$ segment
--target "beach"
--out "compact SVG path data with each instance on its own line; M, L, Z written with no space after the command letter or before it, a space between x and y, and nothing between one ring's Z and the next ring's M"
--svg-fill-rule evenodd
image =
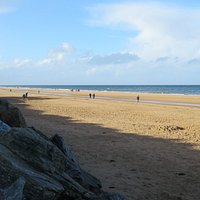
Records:
M102 92L95 92L96 99L89 98L88 94L95 91L72 91L46 89L0 88L0 98L7 99L21 110L27 122L28 126L33 126L45 133L49 137L55 134L60 134L77 156L83 168L98 178L102 183L104 190L112 192L119 192L126 196L129 200L141 200L145 199L172 200L180 199L187 200L198 200L200 195L200 106L188 106L191 104L200 105L200 96L185 95L151 94L140 94L140 102L135 101L138 93ZM28 91L28 99L23 99L22 94ZM172 105L163 104L162 102L171 102Z

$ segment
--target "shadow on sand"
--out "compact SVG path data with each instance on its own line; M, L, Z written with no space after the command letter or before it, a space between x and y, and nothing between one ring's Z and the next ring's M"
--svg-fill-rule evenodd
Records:
M200 200L200 152L193 149L193 146L189 144L184 144L180 141L155 138L147 136L143 136L135 134L121 133L117 130L103 127L97 124L88 124L73 120L69 117L65 117L52 115L48 115L38 110L32 110L21 98L7 97L5 98L17 106L21 110L27 121L28 125L33 126L42 131L49 136L56 134L61 135L76 154L82 167L101 180L104 190L115 192L122 192L129 200L135 200ZM45 100L45 98L35 98L31 97L28 101L35 100Z

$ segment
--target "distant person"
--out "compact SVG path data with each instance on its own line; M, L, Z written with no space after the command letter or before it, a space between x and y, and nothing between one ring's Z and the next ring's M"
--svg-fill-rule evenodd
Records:
M38 94L40 94L40 91L38 89Z
M95 99L95 92L93 95L93 99Z
M11 92L12 92L11 88L10 91Z
M91 92L89 95L89 98L93 97L92 96Z
M25 93L26 99L28 96L28 92Z
M138 103L140 100L140 99L139 95L136 97Z
M26 98L26 94L23 94L22 97L24 101Z

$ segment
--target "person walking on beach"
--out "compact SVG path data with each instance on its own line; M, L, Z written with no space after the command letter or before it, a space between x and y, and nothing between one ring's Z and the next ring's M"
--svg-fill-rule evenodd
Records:
M140 99L139 94L136 98L137 100L138 103Z
M93 95L93 99L95 99L95 92Z
M26 98L26 94L23 94L22 97L24 101Z
M89 95L89 98L91 98L92 94L91 96L91 92Z

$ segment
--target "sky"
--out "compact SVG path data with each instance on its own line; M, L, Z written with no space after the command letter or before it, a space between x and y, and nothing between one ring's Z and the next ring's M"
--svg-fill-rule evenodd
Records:
M193 0L102 0L10 0L0 0L0 85L86 85L190 85L200 84L200 1Z

